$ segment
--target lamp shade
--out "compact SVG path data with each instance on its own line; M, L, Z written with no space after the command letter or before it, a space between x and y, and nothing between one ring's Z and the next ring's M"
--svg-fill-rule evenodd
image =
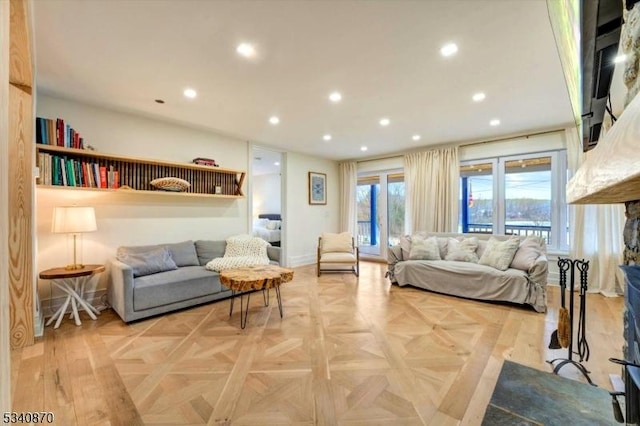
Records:
M97 230L94 207L66 206L64 207L55 207L53 216L52 231L54 233L77 233L92 232Z

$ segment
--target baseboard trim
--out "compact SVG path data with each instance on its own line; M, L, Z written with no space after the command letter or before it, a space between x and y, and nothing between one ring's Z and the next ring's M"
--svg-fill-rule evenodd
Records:
M52 316L63 304L66 299L66 295L61 295L56 297L42 300L40 308L40 312L42 313L42 321L44 324L44 319ZM104 297L106 297L106 289L98 289L94 291L86 291L84 295L85 300L98 309L99 311L107 308L106 302L104 301ZM67 314L72 312L71 306L66 309ZM85 311L82 307L78 305L78 311Z
M315 254L310 255L294 256L288 257L287 265L291 267L296 267L310 265L315 264L317 260Z

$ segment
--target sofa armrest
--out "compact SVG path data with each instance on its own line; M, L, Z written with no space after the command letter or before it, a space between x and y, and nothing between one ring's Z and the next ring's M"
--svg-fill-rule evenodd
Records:
M542 253L536 260L533 265L528 271L529 278L535 283L546 287L547 283L548 273L548 260L546 254Z
M110 282L108 290L108 301L111 306L126 323L129 317L128 314L133 313L133 296L134 280L132 268L126 264L113 258L110 262Z
M388 263L390 264L394 264L398 262L403 260L401 247L400 245L396 245L388 248Z
M392 283L398 282L395 278L395 266L398 262L403 260L402 253L400 245L396 245L388 248L388 260L387 258L388 265L388 269L385 275L385 277L389 278Z
M280 260L281 252L281 248L279 247L271 246L267 246L267 254L270 260L278 262L278 264L281 264Z

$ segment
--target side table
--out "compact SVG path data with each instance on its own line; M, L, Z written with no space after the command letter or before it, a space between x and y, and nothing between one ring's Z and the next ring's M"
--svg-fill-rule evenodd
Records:
M84 265L81 269L73 270L69 270L62 267L49 269L41 272L38 276L42 279L51 280L52 285L60 289L67 294L67 298L62 305L47 322L46 326L50 325L53 321L57 319L54 328L59 327L67 309L70 303L72 311L70 317L73 317L77 326L81 326L78 310L78 306L82 307L93 320L97 319L96 314L99 315L99 311L87 301L83 298L86 283L95 275L105 271L104 265L92 264L94 265Z

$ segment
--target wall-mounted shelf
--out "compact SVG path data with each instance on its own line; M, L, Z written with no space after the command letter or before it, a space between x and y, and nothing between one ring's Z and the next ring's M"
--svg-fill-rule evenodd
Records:
M150 193L174 196L233 198L243 198L242 186L245 178L245 172L236 170L186 163L154 160L108 154L94 151L40 144L36 144L37 162L40 172L38 186L42 188L55 188L96 191L108 191L121 193L144 194ZM85 177L93 165L118 172L120 189L97 187L94 179ZM152 180L165 177L176 177L188 181L191 185L185 192L174 192L158 190L149 184ZM69 185L70 178L65 186L61 182L53 178L61 172L54 173L52 164L59 162L62 158L67 166L72 163L77 176L76 185ZM86 165L92 165L85 170Z

